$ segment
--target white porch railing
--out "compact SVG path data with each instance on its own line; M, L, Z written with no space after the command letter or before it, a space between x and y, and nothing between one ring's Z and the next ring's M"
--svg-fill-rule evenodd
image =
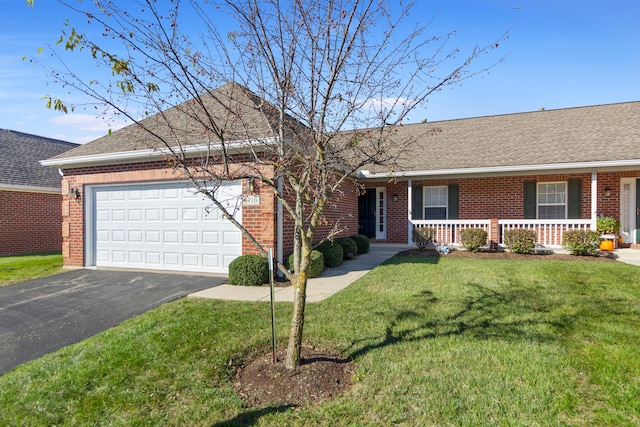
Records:
M505 232L512 229L532 229L536 231L537 237L537 243L547 247L561 247L563 238L564 232L570 230L590 230L592 221L588 219L552 220L536 220L529 219L525 220L498 220L499 230L500 244L504 244L503 237Z
M536 231L537 237L536 243L545 247L554 248L561 248L564 232L571 230L590 230L592 223L590 219L550 220L535 220L531 219L519 220L507 220L499 219L496 224L494 219L493 225L498 227L497 231L499 238L498 243L504 246L504 232L513 229L532 229ZM417 227L429 227L435 229L435 241L441 244L454 245L461 245L460 232L465 229L472 228L480 228L486 231L490 240L492 235L492 220L412 220L411 225Z
M425 227L433 228L436 230L435 237L435 241L440 244L457 245L461 245L460 232L465 229L472 228L479 228L483 229L490 235L491 220L412 220L412 225L418 228Z

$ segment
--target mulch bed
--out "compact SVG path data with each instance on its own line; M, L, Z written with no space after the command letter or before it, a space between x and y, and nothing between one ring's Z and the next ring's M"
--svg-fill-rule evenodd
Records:
M549 260L572 261L607 262L617 262L610 253L599 252L597 256L576 256L568 254L545 253L531 254L519 254L503 251L491 252L485 251L473 253L465 250L454 250L447 254L439 252L432 248L428 248L422 251L418 249L412 249L401 252L397 255L404 256L443 257L456 258L496 259L527 260Z
M316 347L303 347L301 353L302 358L300 366L292 370L287 369L284 364L286 350L282 350L277 353L277 363L273 363L272 351L248 361L237 370L234 379L234 388L249 406L277 405L286 406L296 406L307 403L320 401L338 396L351 387L352 379L356 369L354 362L336 353Z

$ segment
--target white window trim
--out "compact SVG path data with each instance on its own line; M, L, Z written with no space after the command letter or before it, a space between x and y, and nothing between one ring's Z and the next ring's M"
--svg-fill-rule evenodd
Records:
M568 219L568 181L551 181L547 182L536 182L536 219L542 219L539 216L539 206L564 206L564 219ZM550 203L540 204L539 201L540 190L539 189L541 185L547 185L550 184L564 184L564 203Z
M376 221L375 228L376 240L386 240L387 209L387 187L376 187L376 198L375 217ZM382 230L380 229L382 226Z
M441 185L437 186L423 186L423 196L422 217L426 219L426 208L440 208L444 207L446 211L445 220L449 218L449 210L448 203L449 199L448 192L448 185ZM427 197L426 195L427 189L433 189L436 188L445 188L445 199L446 201L444 205L431 205L427 206Z

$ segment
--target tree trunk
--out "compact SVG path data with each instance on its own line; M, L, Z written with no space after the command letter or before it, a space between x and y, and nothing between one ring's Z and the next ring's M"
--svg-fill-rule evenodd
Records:
M285 364L286 368L291 369L295 369L300 363L301 356L300 352L302 344L303 330L306 299L306 294L307 280L306 275L303 271L296 279L298 283L294 283L294 308L293 312L289 339Z

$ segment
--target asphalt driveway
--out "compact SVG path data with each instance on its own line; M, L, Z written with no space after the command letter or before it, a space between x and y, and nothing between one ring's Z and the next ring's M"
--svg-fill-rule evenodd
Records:
M32 360L110 328L129 318L191 293L225 283L228 279L221 277L122 271L90 270L80 269L49 277L0 288L0 374L28 361Z

